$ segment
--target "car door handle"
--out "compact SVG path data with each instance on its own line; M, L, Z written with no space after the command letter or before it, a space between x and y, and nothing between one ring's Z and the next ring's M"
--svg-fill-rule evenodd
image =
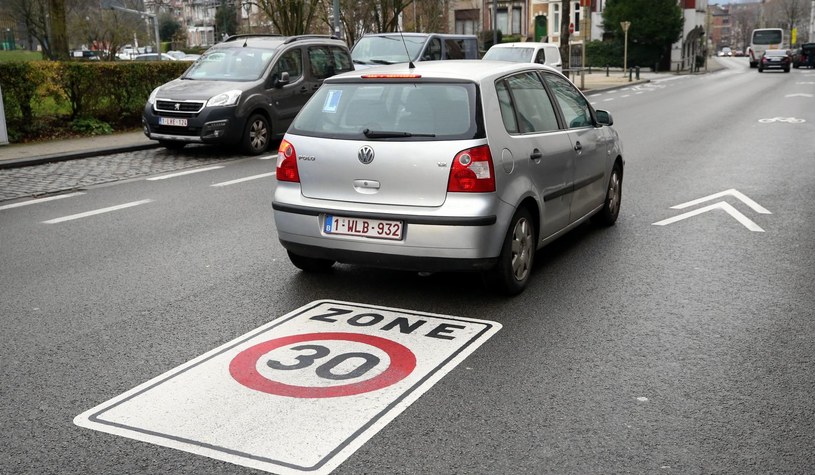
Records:
M580 142L578 141L577 141L574 146L574 150L579 154L583 153L582 152L582 146Z
M531 153L529 158L532 160L538 160L542 159L543 155L541 151L540 150L536 148Z

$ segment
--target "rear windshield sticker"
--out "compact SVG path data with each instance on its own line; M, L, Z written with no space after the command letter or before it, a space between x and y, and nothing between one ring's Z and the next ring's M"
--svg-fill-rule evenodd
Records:
M339 102L342 94L342 90L329 90L323 107L323 112L330 113L336 113Z

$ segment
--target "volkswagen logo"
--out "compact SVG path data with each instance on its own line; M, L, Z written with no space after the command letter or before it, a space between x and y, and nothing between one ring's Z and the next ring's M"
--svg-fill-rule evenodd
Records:
M358 153L358 157L359 161L363 164L370 164L373 160L375 156L374 149L370 146L366 145L361 147Z

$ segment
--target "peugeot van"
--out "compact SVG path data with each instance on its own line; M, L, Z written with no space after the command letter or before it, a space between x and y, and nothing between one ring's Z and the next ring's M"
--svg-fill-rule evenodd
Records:
M342 40L322 35L307 35L287 37L276 35L237 35L211 47L178 78L155 89L150 95L143 113L144 134L169 149L178 149L190 143L221 144L236 144L248 155L264 154L272 140L281 138L300 109L329 76L354 70L347 46Z

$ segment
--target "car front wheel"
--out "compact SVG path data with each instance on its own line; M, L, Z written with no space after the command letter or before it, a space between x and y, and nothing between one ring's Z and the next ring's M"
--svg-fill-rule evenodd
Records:
M268 148L271 136L271 133L269 121L261 114L253 114L247 123L243 138L242 148L245 153L249 155L258 155L264 153Z
M519 294L524 290L528 282L532 269L537 243L534 223L528 210L522 208L517 211L513 217L504 241L496 266L485 272L484 277L485 282L488 286L497 290L501 293L512 296Z

